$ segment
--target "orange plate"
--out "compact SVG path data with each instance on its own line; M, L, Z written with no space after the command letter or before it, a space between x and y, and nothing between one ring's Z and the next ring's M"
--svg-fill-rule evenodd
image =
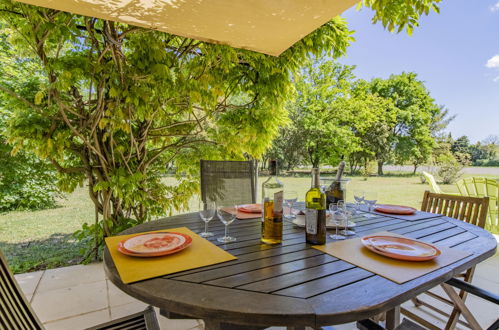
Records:
M243 204L245 205L240 205L237 210L245 213L261 213L262 211L262 204Z
M438 248L430 244L423 242L402 237L386 236L364 236L361 240L364 246L375 253L388 257L401 260L412 261L427 261L435 258L442 253Z
M390 214L406 215L410 215L414 214L417 210L414 208L405 206L395 205L381 204L376 206L374 210L380 212Z
M192 242L192 238L188 235L182 233L172 232L155 232L134 236L120 242L117 249L124 254L136 256L160 256L178 252L189 246ZM165 240L166 238L168 244L162 244ZM134 247L133 244L137 244ZM131 245L134 248L130 248Z

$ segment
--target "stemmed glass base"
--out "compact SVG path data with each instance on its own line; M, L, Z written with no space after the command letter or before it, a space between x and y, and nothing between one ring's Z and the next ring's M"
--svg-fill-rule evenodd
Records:
M210 232L201 232L200 234L199 232L199 236L204 237L202 238L206 238L214 236L214 233Z
M237 240L235 237L228 236L225 236L217 238L217 241L222 243L226 243L233 242Z
M338 230L339 222L337 221L335 221L335 234L333 234L329 235L330 238L334 240L342 240L346 239L346 237L338 234Z
M357 234L354 231L350 230L342 230L339 232L343 235L347 236L351 236Z

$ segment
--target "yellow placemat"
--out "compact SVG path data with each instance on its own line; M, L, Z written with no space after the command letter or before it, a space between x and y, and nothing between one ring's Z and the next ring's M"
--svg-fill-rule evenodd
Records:
M424 275L469 256L471 253L466 252L451 248L436 246L441 250L441 255L430 261L419 262L398 260L379 255L364 247L359 237L345 240L333 242L323 245L312 246L314 248L362 268L400 284L404 283ZM376 233L371 235L387 235L391 236L404 237L404 236L385 231Z
M191 231L185 227L157 230L152 232L177 232L186 234L192 237L192 244L187 248L177 253L160 257L154 257L148 258L127 256L119 252L117 249L118 244L125 239L145 233L107 237L105 241L123 283L130 283L169 274L233 260L237 258Z

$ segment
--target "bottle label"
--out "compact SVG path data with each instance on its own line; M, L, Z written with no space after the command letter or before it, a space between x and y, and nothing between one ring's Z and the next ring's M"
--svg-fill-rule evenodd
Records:
M282 215L283 211L283 191L279 191L274 194L274 209L273 207L274 216L278 215Z
M318 211L314 209L306 209L305 211L305 215L306 233L313 235L317 234Z

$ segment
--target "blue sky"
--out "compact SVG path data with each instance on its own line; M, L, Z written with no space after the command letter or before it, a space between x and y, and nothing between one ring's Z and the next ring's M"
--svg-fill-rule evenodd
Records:
M457 116L448 128L454 137L468 135L473 142L482 140L491 134L499 135L499 0L472 1L468 0L445 0L440 4L441 14L431 13L420 20L420 27L415 29L411 37L404 32L397 34L388 33L378 22L375 26L371 22L372 12L365 9L357 12L354 7L343 14L349 24L349 28L356 31L354 35L356 41L349 47L346 57L339 59L341 63L357 66L355 73L359 78L368 79L375 77L387 78L391 74L412 71L417 73L419 77L425 84L438 104L444 105Z

